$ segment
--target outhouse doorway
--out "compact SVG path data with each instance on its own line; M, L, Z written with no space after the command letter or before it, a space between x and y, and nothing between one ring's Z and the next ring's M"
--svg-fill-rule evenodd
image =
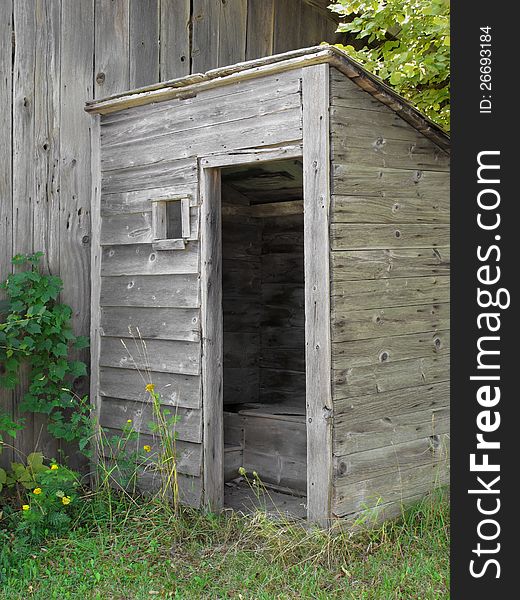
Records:
M201 158L201 226L202 354L204 433L204 471L206 502L212 509L230 508L247 511L257 506L287 516L306 517L308 506L307 462L320 459L308 455L307 432L314 424L307 414L307 379L309 375L306 366L306 307L303 160L300 147L273 153L264 151L253 156L246 154Z

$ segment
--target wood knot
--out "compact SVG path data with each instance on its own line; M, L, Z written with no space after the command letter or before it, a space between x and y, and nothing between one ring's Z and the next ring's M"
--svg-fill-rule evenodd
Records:
M396 230L395 232L395 236L398 240L401 236L401 232L398 230Z
M96 76L96 82L98 85L102 85L105 81L106 75L105 77L105 73L101 72L99 72Z
M380 362L385 362L388 360L389 356L388 352L384 351L380 354L379 358Z

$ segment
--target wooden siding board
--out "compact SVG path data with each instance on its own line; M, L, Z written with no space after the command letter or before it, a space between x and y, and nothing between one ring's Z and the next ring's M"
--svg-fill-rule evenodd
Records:
M95 0L95 35L94 66L94 77L95 83L94 96L98 98L129 89L130 85L130 41L129 37L130 21L130 4L128 0L112 0L108 2L104 0Z
M131 420L133 429L139 433L149 435L153 433L151 426L154 421L152 404L148 395L146 402L134 402L126 399L103 397L101 402L100 423L102 427L122 430L129 420ZM180 440L200 444L202 440L202 431L200 410L177 407L166 405L163 410L170 410L172 415L177 415L180 419L174 426Z
M331 253L331 261L335 282L422 276L442 276L449 275L450 269L450 247L407 249L394 248L390 249L366 250L336 251Z
M379 448L389 447L398 440L406 440L411 441L422 438L448 433L450 422L449 407L434 409L430 409L375 419L370 419L366 421L352 424L344 422L335 429L334 442L334 456L339 457L346 456L353 453Z
M333 333L332 338L334 342L350 341L413 333L434 332L449 329L450 323L450 303L433 304L387 308L352 310L336 308L332 318Z
M120 368L134 368L146 372L150 370L169 373L175 373L183 375L198 375L200 371L200 347L198 343L186 341L152 340L144 340L128 337L102 337L100 341L100 357L99 362L100 366Z
M201 408L201 392L200 375L183 375L171 373L164 373L150 370L140 371L133 368L124 369L109 367L101 367L99 375L99 392L101 396L116 397L122 397L130 401L138 401L143 402L147 400L149 395L145 388L146 384L154 383L156 391L160 394L162 404L187 408Z
M159 308L154 309L130 307L102 307L101 312L101 335L112 337L122 336L126 337L131 335L137 338L170 340L179 341L200 341L199 309Z
M381 308L402 307L432 302L436 304L449 302L450 294L450 285L449 276L440 276L438 277L416 277L392 279L382 279L359 281L333 282L331 287L332 305L340 310L347 306L349 310L358 310L374 308Z
M370 394L440 382L449 380L450 354L445 355L398 361L391 361L363 367L356 367L334 372L333 383L333 391L336 397L345 397Z
M204 169L201 174L201 199L202 205L201 228L201 288L202 292L201 313L202 334L203 338L202 349L202 373L204 452L204 503L207 509L217 511L222 510L224 499L224 464L223 403L223 358L222 282L222 261L221 180L220 171L216 169Z
M190 52L191 0L160 0L160 80L164 81L188 75L190 71L191 62Z
M12 37L14 25L13 20L13 0L8 0L0 4L0 74L0 108L0 130L2 138L0 146L0 281L4 281L12 270L11 259L12 255L13 233L12 161L12 148L11 144L12 128L13 93L12 66ZM13 392L0 386L0 413L3 412L13 418ZM4 448L0 456L0 464L7 467L13 459L13 451L9 448ZM0 300L5 299L5 292L0 289Z
M330 377L331 345L329 251L328 243L330 194L329 129L328 105L329 101L329 65L317 65L303 70L303 110L304 144L303 163L304 185L304 223L305 319L307 434L307 483L308 519L325 526L329 521L332 483L332 415L333 408Z
M219 19L219 35L218 58L218 65L223 66L245 61L246 55L247 8L248 4L247 0L228 0L221 3Z
M283 2L275 1L274 26L274 33L273 50L275 54L282 53L300 47L300 41L302 38L302 9L299 0L284 0Z
M417 334L402 334L394 336L332 343L332 354L333 368L337 370L374 365L387 361L398 361L418 358L439 356L450 351L450 334L449 329L435 332L431 331Z
M192 0L193 11L192 15L192 38L191 73L204 73L216 65L218 55L219 41L219 27L213 25L220 22L221 0Z
M60 136L60 157L59 184L60 206L59 241L60 253L60 276L63 281L62 301L73 308L72 324L77 335L89 335L90 323L90 277L77 277L81 273L90 274L91 216L91 159L90 148L92 119L77 108L93 96L92 58L94 50L94 1L78 2L62 1L61 47ZM74 354L74 358L89 362L89 351L87 349ZM79 395L88 394L88 381L86 377L80 388L75 389ZM81 30L77 31L77 23L83 23Z
M133 88L145 86L159 81L159 22L160 0L129 0L129 87Z
M189 242L183 251L155 251L151 244L145 244L110 246L104 246L101 272L102 276L139 275L170 275L194 273L198 273L199 253L199 244L195 242Z
M180 308L196 308L200 307L198 275L193 274L176 275L110 276L101 278L101 306L126 306Z
M338 517L343 517L382 504L392 503L396 508L400 508L402 501L412 495L423 496L435 488L449 483L449 471L446 458L439 461L407 469L391 474L384 474L369 480L360 481L351 485L346 481L342 486L336 486L334 491L333 514Z
M275 0L248 0L247 15L247 20L246 60L254 59L273 54L274 15Z

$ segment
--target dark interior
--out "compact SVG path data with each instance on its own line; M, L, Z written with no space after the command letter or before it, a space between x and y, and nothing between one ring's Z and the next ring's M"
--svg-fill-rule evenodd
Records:
M306 492L305 380L303 204L302 163L293 159L222 169L222 283L223 287L225 474L227 500L235 489L240 467L244 467L248 474L257 473L262 483L284 503L288 501L287 494L302 497Z

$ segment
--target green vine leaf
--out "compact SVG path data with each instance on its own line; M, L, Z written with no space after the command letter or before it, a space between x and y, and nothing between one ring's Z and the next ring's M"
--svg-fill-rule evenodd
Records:
M36 253L31 255L16 255L11 262L24 270L10 275L0 286L6 293L8 299L1 304L0 343L0 362L3 367L0 383L2 387L12 389L18 385L21 367L26 364L29 374L29 384L19 409L23 411L48 415L48 430L55 438L78 442L84 453L88 453L88 443L92 436L92 428L89 416L91 408L86 398L80 398L71 391L75 380L87 374L86 365L81 361L68 359L71 348L79 349L88 346L88 338L75 336L70 325L72 308L57 301L63 286L62 281L57 277L39 272L39 264L43 253ZM5 414L0 414L0 441L2 432L13 437L23 425L21 421L15 422ZM31 460L39 461L36 456Z

